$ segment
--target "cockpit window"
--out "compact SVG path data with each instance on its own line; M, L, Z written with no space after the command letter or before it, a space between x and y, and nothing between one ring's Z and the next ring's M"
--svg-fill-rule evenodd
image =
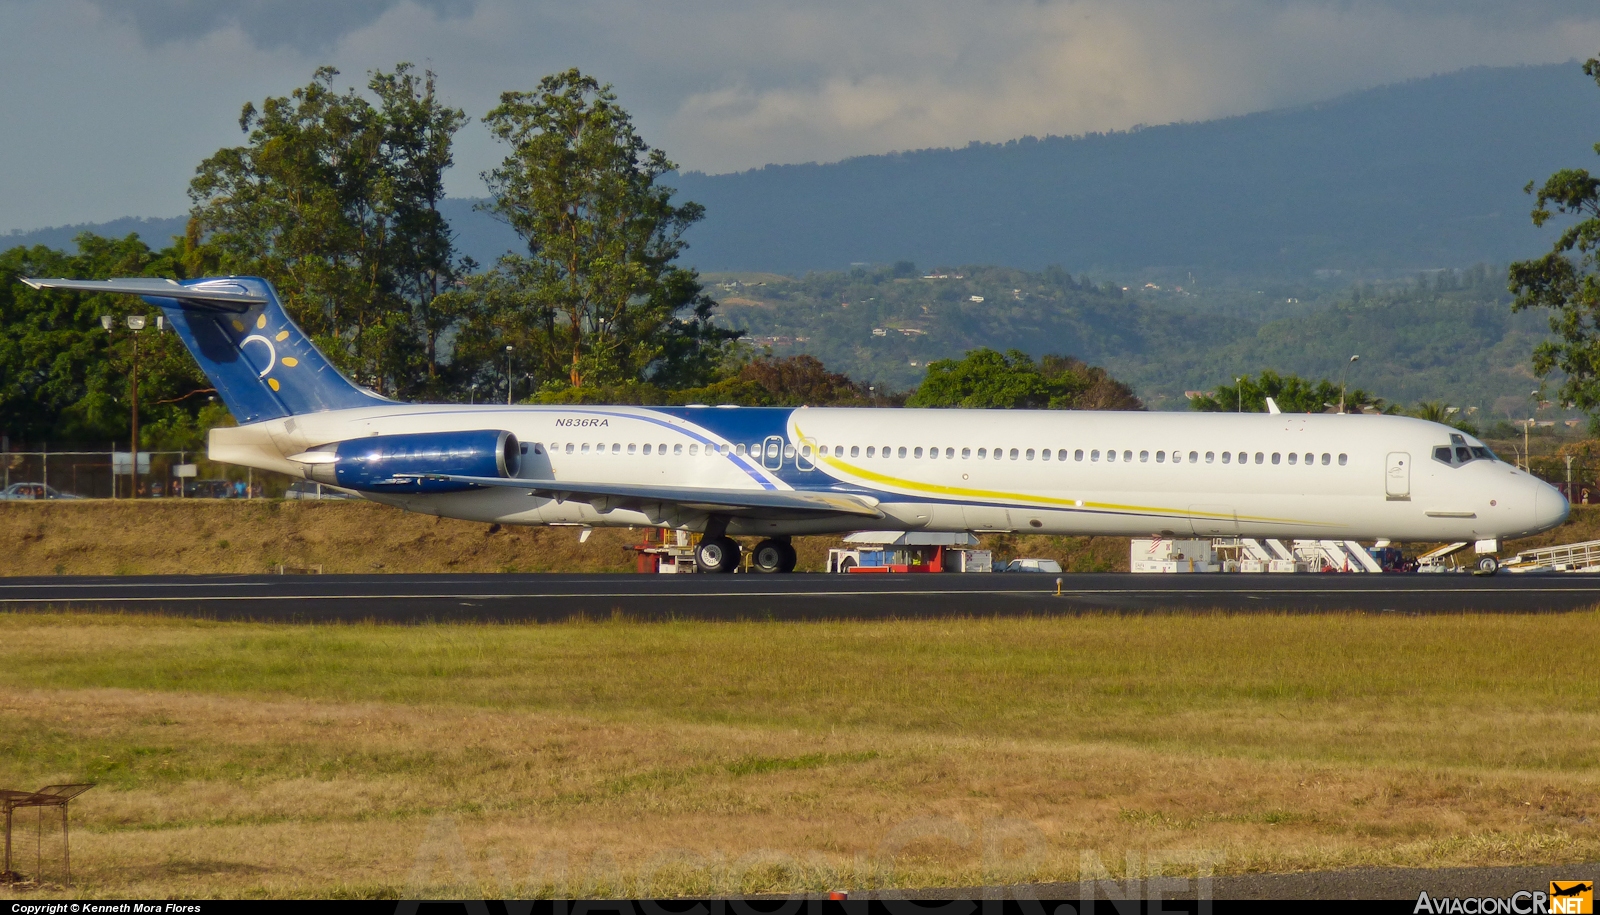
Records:
M1494 461L1499 459L1485 446L1468 446L1463 436L1456 434L1451 434L1453 446L1438 446L1433 449L1434 460L1453 466L1460 466L1475 460L1487 460Z

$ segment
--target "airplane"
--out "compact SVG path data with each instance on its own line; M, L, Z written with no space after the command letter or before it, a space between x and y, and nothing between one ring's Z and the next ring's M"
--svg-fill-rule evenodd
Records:
M1476 542L1480 571L1495 572L1500 540L1546 531L1566 520L1570 506L1560 491L1495 456L1481 441L1452 427L1409 417L1344 414L1117 412L936 409L469 405L395 402L354 383L336 369L286 314L272 286L261 278L229 276L182 281L144 278L108 280L22 279L33 288L135 295L161 309L239 424L210 430L209 459L321 482L403 510L496 524L664 527L701 533L695 560L703 571L732 573L742 561L734 536L759 537L751 567L762 572L790 572L796 567L792 536L875 530L1182 537L1254 537Z

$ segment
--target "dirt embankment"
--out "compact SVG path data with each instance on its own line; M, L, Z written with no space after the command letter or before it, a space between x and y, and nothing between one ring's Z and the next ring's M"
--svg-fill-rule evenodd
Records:
M0 503L0 575L255 574L276 570L280 563L296 567L322 566L325 573L414 572L632 572L635 556L623 547L643 540L642 530L596 529L586 543L579 543L577 529L500 526L420 515L366 502L162 500ZM998 559L1029 556L1055 558L1074 571L1127 570L1127 539L998 535L984 539ZM839 546L838 537L796 538L801 570L822 570L829 547Z

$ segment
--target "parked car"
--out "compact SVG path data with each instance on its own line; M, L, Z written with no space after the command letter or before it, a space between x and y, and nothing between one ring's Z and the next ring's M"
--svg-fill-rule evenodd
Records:
M207 498L224 499L236 497L235 484L231 481L223 479L212 479L210 480L196 480L185 487L185 496L193 498Z
M0 500L75 500L83 498L74 494L57 492L54 488L42 483L15 483L0 492Z
M1019 558L1010 561L1002 571L1011 572L1058 573L1064 572L1057 560L1049 559Z

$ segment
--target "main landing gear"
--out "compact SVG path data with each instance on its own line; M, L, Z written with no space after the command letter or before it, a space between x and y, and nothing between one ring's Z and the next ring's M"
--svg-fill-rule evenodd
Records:
M738 569L742 555L741 547L726 535L728 521L726 517L713 516L708 521L706 529L695 553L696 564L701 572L728 574ZM770 538L762 541L755 547L752 557L753 570L764 573L786 573L794 571L797 561L796 552L788 538Z
M788 573L793 571L797 563L797 554L791 543L786 539L768 539L758 543L752 555L754 570L764 573Z

